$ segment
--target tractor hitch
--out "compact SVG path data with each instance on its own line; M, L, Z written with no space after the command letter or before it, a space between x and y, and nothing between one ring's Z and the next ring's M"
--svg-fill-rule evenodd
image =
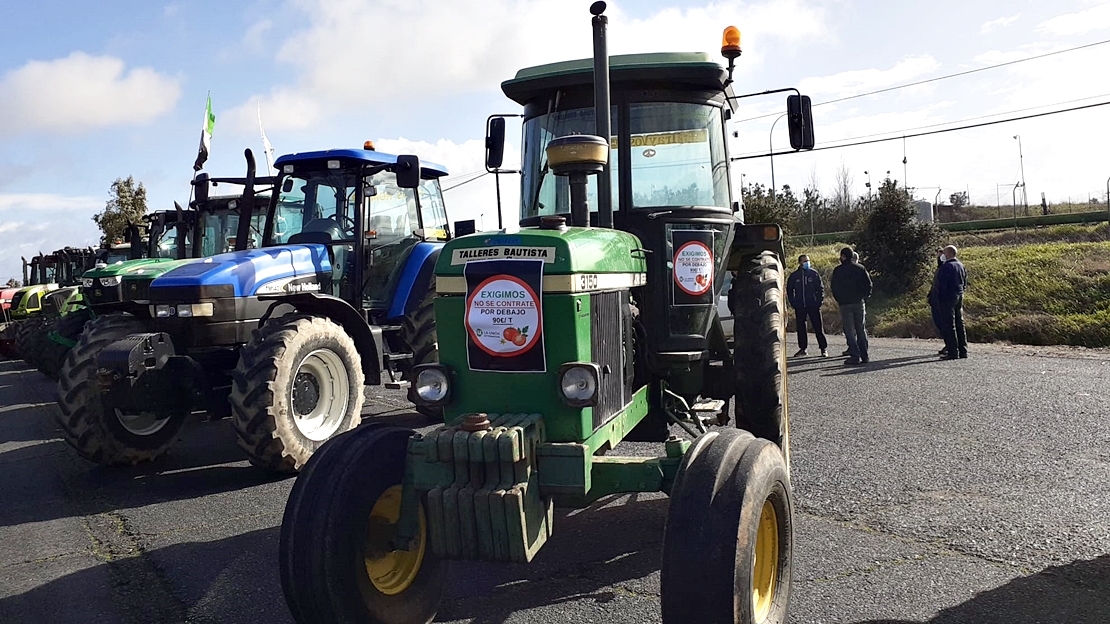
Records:
M204 378L205 373L193 358L177 355L169 333L136 333L113 343L100 352L97 359L97 380L101 388L102 401L106 409L119 409L126 412L147 411L168 415L180 412L183 407L201 404L204 398L196 381Z

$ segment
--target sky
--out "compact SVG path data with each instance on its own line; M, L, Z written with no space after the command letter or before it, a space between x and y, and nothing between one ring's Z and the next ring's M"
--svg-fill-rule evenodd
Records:
M520 112L498 87L523 67L591 55L589 0L286 0L157 2L109 0L92 3L0 0L5 31L0 50L0 278L20 274L20 257L99 240L91 216L104 208L113 179L132 176L146 187L151 211L187 202L207 95L217 119L206 171L215 176L242 176L246 147L263 162L258 115L277 154L375 144L380 151L411 153L449 168L445 190L483 170L483 133L488 114ZM962 191L1005 214L1024 175L1029 203L1100 200L1105 205L1110 165L1110 106L921 137L838 149L819 149L862 137L895 136L1110 101L1110 42L940 81L931 79L1110 40L1110 4L1085 0L935 1L793 0L711 1L622 0L608 3L610 54L698 50L718 55L722 28L733 23L741 29L744 53L737 62L735 90L740 94L794 86L813 99L817 151L774 157L774 183L830 191L846 172L857 196L888 175L929 201ZM785 109L785 94L743 100L731 123L733 157L788 150L786 123L771 125ZM450 220L473 218L488 230L496 226L497 200L491 175L445 192ZM771 184L772 160L765 157L733 163L733 184ZM505 221L516 219L519 177L505 174L501 183ZM828 104L832 100L921 81L925 84ZM519 128L510 127L509 159L519 152Z

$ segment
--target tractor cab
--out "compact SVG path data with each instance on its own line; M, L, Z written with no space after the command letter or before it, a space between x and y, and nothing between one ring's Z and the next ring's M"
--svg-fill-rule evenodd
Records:
M339 149L281 156L275 164L281 171L266 218L264 239L266 247L294 244L316 244L325 246L331 270L319 276L319 292L341 298L357 309L365 311L370 319L383 319L403 315L405 302L414 282L421 277L426 284L432 271L420 276L421 268L449 237L446 212L438 179L448 174L445 168L426 162L420 164L419 175L403 186L391 168L399 157L366 149Z

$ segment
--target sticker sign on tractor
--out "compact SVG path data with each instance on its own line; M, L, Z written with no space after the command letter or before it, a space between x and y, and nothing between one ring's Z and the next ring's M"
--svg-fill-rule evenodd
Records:
M546 372L546 364L543 331L542 306L543 259L530 260L499 260L471 261L466 264L464 271L467 287L464 321L467 337L467 350L469 369L477 371L518 372Z
M715 232L698 230L673 230L671 236L674 253L672 260L673 268L673 301L675 305L701 305L713 303L713 285L714 269L713 244Z

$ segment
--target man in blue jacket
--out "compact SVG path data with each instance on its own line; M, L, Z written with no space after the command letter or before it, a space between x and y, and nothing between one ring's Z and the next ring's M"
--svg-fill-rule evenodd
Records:
M840 263L832 272L830 283L832 293L839 306L847 344L849 358L845 363L852 366L869 363L868 343L866 331L866 300L872 294L873 283L865 267L859 263L855 252L849 247L843 247L840 253Z
M963 295L967 285L967 275L965 267L957 258L957 247L950 245L942 249L946 259L938 270L936 281L936 293L939 328L946 345L946 351L940 358L947 360L962 358L967 358L967 339L962 314Z
M807 255L800 255L799 260L799 268L789 276L786 287L788 299L796 314L799 350L794 357L806 356L808 343L806 324L807 318L813 328L822 358L827 356L827 342L823 329L821 307L824 297L824 288L820 275L812 267Z

